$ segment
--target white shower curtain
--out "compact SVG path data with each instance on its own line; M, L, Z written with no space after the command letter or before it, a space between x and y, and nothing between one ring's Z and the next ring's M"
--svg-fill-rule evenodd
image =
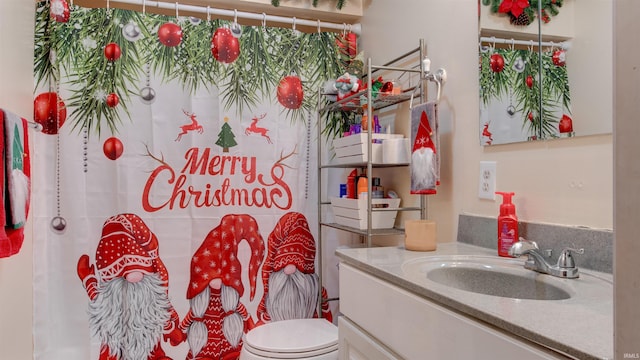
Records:
M41 2L36 15L36 120L44 124L44 131L33 134L32 216L34 228L34 351L36 359L88 360L100 358L104 345L91 319L89 304L104 293L109 279L139 275L156 275L169 294L161 318L163 339L154 351L157 359L185 359L191 347L188 340L174 345L170 327L179 323L165 317L177 315L181 321L192 308L186 295L197 267L194 253L226 215L238 215L235 219L254 219L266 253L268 236L286 212L302 213L315 235L317 215L315 129L315 89L340 71L337 55L318 62L317 54L333 54L335 34L298 34L289 29L245 27L238 38L226 30L211 38L217 28L236 30L231 23L183 17L176 18L115 9L88 9L71 6L69 20L50 17L46 3ZM245 306L245 317L257 323L256 313L263 294L262 278L253 262L261 247L250 242L247 236L246 242L237 239L233 250L221 258L238 266L224 268L237 282L226 284L241 292L239 303ZM262 56L266 61L249 59Z

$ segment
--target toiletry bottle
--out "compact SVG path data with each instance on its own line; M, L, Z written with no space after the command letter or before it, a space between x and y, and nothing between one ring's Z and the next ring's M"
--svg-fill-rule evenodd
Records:
M497 192L495 193L503 196L503 202L500 206L500 214L497 221L498 235L498 255L505 257L509 257L508 251L513 244L519 240L518 231L518 219L517 219L515 206L512 202L512 196L516 194L512 192Z
M361 132L368 131L368 123L369 125L368 115L367 104L363 105L363 113L361 117Z
M356 182L357 174L357 169L355 169L348 175L347 182L347 192L346 197L350 199L354 199L357 198L357 186Z
M368 195L368 181L366 176L360 176L358 180L357 187L357 195L358 199L362 198L366 198Z

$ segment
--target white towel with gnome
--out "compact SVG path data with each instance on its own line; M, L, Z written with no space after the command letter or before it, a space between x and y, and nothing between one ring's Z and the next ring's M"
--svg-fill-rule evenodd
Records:
M439 143L437 113L437 103L433 102L418 105L412 108L411 113L411 136L413 143L411 162L411 194L436 194L436 185L439 185L439 165L440 161L439 156Z

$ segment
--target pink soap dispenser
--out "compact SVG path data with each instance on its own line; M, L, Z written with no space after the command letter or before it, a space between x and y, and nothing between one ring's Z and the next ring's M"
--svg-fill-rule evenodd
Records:
M518 219L517 219L515 206L512 202L512 196L516 194L512 192L496 192L496 194L503 196L503 202L500 206L500 213L497 224L498 240L498 256L510 257L508 253L511 246L517 242L519 238L518 233Z

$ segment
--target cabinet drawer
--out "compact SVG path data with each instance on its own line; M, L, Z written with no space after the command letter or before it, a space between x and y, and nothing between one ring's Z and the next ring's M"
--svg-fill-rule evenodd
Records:
M338 319L339 335L339 360L401 360L383 345L369 335L364 332L354 324L343 316Z

